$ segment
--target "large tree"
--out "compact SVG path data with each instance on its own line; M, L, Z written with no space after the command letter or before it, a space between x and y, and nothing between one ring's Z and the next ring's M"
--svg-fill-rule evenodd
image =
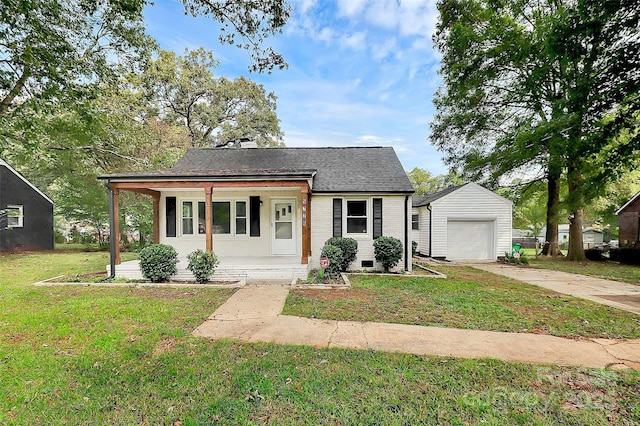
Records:
M230 80L223 77L216 78L210 70L217 65L211 52L201 48L194 50L186 50L184 56L179 56L172 52L161 50L158 56L140 77L138 87L153 108L150 113L158 118L173 124L186 126L193 147L220 147L242 138L248 138L256 141L259 146L282 146L282 135L276 113L276 96L272 93L267 93L263 86L243 77Z
M57 113L61 108L78 110L81 115L89 100L99 94L101 87L111 86L124 69L143 68L155 43L145 32L142 10L153 2L141 0L0 0L0 155L18 146L37 149L46 130L39 125L43 116ZM286 66L283 57L264 45L265 38L280 32L289 17L290 9L285 0L184 0L185 11L195 16L207 16L221 24L220 41L233 44L250 52L252 59L251 70L262 71Z
M537 0L500 1L478 0L441 0L438 4L441 19L434 39L443 56L441 72L445 83L436 96L437 115L433 125L432 140L451 164L464 169L467 174L487 179L520 174L531 179L545 179L548 187L547 216L548 241L557 243L557 231L553 234L559 219L560 183L563 178L567 180L569 192L565 201L570 212L571 238L568 258L577 260L585 258L582 248L582 210L586 201L601 192L606 181L616 176L606 171L626 165L636 153L639 141L636 133L623 144L613 142L625 128L630 128L639 103L640 75L637 71L640 65L640 4L634 0L577 0L573 1ZM606 152L616 157L616 165L607 164Z
M415 195L426 195L434 193L450 187L464 183L462 177L452 172L446 174L433 176L429 171L415 166L412 170L407 173L409 179L415 191Z

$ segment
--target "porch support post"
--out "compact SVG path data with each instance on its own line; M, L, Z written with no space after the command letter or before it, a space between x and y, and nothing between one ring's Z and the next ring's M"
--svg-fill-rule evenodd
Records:
M212 254L213 250L213 241L212 218L212 187L204 187L205 197L205 224L206 246L206 251Z
M153 195L153 244L159 244L160 240L160 227L159 223L160 209L160 195Z
M113 241L115 252L115 264L117 265L121 264L120 251L120 239L119 216L119 188L113 188L113 227L110 231L114 237L110 240Z
M302 253L301 264L308 264L310 255L312 255L311 250L311 237L310 233L311 229L311 193L308 185L301 187L302 199Z

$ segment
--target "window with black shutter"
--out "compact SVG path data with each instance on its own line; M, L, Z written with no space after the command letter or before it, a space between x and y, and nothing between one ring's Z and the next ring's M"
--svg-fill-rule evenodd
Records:
M166 237L176 237L176 227L177 229L176 222L177 216L176 201L176 197L166 197Z
M373 240L383 235L383 219L382 198L373 198Z
M342 237L342 199L338 198L333 198L333 237Z
M250 199L249 213L250 215L250 237L260 237L260 205L261 201L259 196L251 196Z

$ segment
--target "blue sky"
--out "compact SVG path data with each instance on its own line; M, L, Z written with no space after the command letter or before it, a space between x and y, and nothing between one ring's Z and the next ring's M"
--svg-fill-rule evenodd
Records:
M338 0L334 1L310 0L292 0L293 13L282 34L268 39L267 43L284 56L289 65L288 69L261 74L247 72L250 61L248 52L218 43L218 25L209 19L184 16L182 3L170 0L159 0L145 10L148 32L157 39L161 47L179 53L202 46L212 51L221 64L213 71L215 75L231 78L243 75L258 82L278 97L278 112L286 146L360 146L381 145L394 147L405 169L421 167L435 174L447 173L440 154L428 143L429 124L434 114L432 97L441 81L437 73L440 57L430 41L438 18L434 0Z

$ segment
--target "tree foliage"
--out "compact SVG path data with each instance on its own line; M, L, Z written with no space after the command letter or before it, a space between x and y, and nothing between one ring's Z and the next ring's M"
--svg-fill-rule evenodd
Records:
M415 191L415 195L425 195L434 193L440 191L449 187L463 184L464 182L461 176L453 172L450 172L444 175L433 176L430 172L421 168L415 167L407 173L409 179Z
M640 65L640 3L629 0L579 0L568 2L520 0L515 1L461 0L442 0L438 3L441 19L434 39L443 56L441 72L445 81L435 100L438 112L433 125L432 140L436 147L444 152L448 162L476 178L493 179L520 173L533 179L546 179L548 186L548 227L558 224L559 180L566 178L569 191L565 202L572 213L570 258L582 259L582 210L587 200L602 193L606 182L618 176L621 169L635 157L640 140L635 129L635 117L639 104L640 75L637 71ZM628 132L628 139L619 139L622 132Z
M280 146L282 135L276 113L276 96L272 93L266 93L263 86L242 77L231 80L215 77L210 69L218 64L211 52L201 48L191 51L187 49L182 57L172 52L163 50L159 52L158 58L152 61L149 68L139 78L138 87L153 108L149 113L171 124L177 124L186 127L193 147L210 147L223 146L241 138L248 138L256 141L259 146Z
M274 51L272 47L263 47L266 38L281 32L291 13L291 8L285 0L183 0L187 12L194 16L202 16L209 17L223 25L219 37L221 43L229 44L247 50L250 54L253 62L249 69L256 72L270 71L275 68L284 69L287 65L282 55Z

